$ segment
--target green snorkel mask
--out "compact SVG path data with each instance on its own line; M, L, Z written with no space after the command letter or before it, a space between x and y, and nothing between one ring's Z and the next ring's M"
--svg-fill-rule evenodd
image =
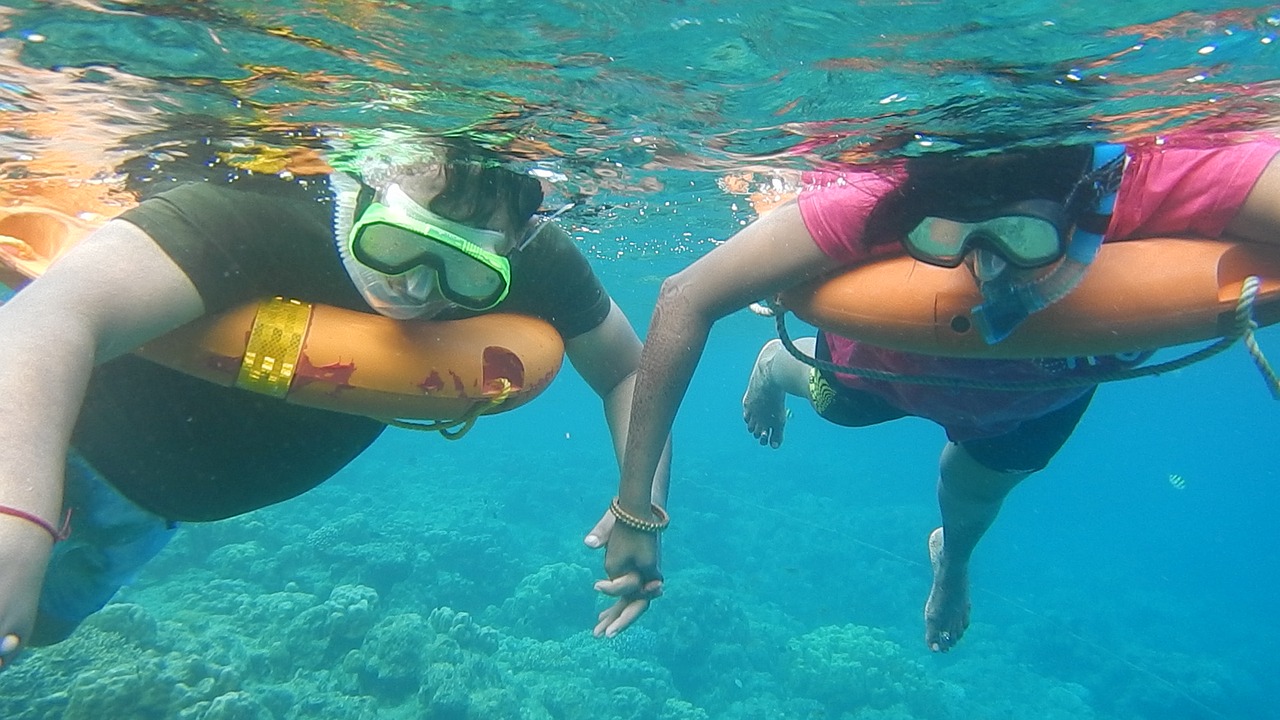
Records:
M453 304L470 311L483 311L494 307L508 295L511 282L510 260L497 252L505 243L505 235L497 231L471 227L442 217L413 201L394 183L386 189L386 203L374 202L354 221L346 244L351 257L369 269L393 278L428 272L433 275L440 295Z

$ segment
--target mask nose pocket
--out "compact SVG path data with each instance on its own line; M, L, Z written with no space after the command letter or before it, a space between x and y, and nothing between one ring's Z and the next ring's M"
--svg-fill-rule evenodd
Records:
M1002 257L996 253L979 247L974 249L971 253L972 260L971 265L971 271L979 282L986 282L996 279L1007 269L1009 263Z

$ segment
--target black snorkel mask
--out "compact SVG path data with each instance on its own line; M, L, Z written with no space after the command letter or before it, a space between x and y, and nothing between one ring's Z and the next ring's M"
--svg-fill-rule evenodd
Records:
M973 211L940 212L923 219L904 239L904 247L911 256L925 263L951 268L958 267L969 256L977 257L979 285L984 301L970 310L974 321L988 344L994 344L1009 336L1027 317L1061 300L1079 284L1101 245L1114 202L1124 164L1124 145L1097 145L1090 165L1062 203L1043 199L1025 200ZM1049 268L1030 281L1025 274L1002 271L1006 265L1022 269Z

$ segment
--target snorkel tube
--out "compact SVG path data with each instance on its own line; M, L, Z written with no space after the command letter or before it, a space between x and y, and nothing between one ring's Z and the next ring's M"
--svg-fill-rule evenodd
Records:
M1094 202L1083 210L1108 218L1113 210L1124 162L1124 145L1104 144L1095 147L1090 168L1072 190L1065 203L1075 221L1064 256L1043 275L1029 282L1014 282L1013 277L1018 273L1007 270L992 280L980 283L983 302L971 309L971 318L986 342L993 345L1008 337L1029 316L1058 302L1076 288L1098 254L1106 228L1086 228L1081 225L1081 203L1092 197ZM1080 193L1090 193L1082 198Z

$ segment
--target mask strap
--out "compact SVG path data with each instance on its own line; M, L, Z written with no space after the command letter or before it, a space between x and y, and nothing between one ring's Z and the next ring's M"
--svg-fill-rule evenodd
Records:
M557 218L576 206L576 203L569 202L550 214L542 217L534 229L529 232L522 240L513 247L512 252L519 252L523 250L533 242L540 234L545 227Z

